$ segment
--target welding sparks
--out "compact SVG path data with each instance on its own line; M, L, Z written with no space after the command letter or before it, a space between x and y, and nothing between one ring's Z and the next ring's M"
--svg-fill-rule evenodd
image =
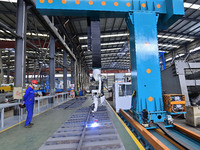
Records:
M91 127L98 127L100 125L96 122L95 122L91 124Z

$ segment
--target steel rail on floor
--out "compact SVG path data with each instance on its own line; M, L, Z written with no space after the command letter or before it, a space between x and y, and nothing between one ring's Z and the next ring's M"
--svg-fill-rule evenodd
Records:
M165 147L170 148L175 147L182 150L189 149L193 150L194 149L199 149L200 147L200 135L197 134L175 123L173 123L173 126L169 128L166 128L163 123L155 123L156 126L159 127L153 130L148 130L146 129L130 116L132 113L133 112L129 110L129 111L120 110L119 116L120 114L120 116L131 130L132 130L132 132L136 134L137 138L142 142L146 149L149 148L148 145L149 143L152 147L152 149L165 149ZM168 144L172 144L167 146L166 141L170 141L169 142ZM161 139L160 138L160 137L161 136L165 139L166 140ZM157 134L156 134L152 131L155 131ZM158 137L161 140L159 140L157 139ZM158 134L161 135L157 137ZM158 147L158 146L162 146L163 147ZM165 144L162 143L164 142Z
M133 132L137 132L139 140L140 138L144 144L147 146L144 148L148 149L149 148L149 144L155 149L164 150L168 150L170 149L166 146L159 140L146 129L135 120L128 114L123 110L121 108L120 111L119 111L123 120L125 120L126 123L128 123L129 128L130 126L134 128L132 128ZM146 140L142 140L143 139L141 138L145 139Z
M83 140L85 136L86 129L88 121L89 121L91 110L91 109L90 107L88 114L85 125L84 124L84 128L80 139L77 149L77 150L81 150L81 145L82 147Z

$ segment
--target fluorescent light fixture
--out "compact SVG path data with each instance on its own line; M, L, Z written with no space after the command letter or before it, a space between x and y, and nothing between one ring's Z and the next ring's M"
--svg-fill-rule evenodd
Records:
M1 33L7 33L5 32L10 33L11 33L11 32L7 30L3 31L5 30L0 30Z
M177 58L185 55L186 54L177 54L176 57Z
M158 46L169 47L175 48L179 48L181 46L176 45L168 44L170 45L166 44L158 44Z
M15 39L2 38L0 38L0 41L15 41Z
M200 5L199 4L195 4L184 2L184 6L185 8L189 8L193 9L200 10Z
M102 43L101 46L109 45L113 45L124 44L126 42L111 42L109 43ZM80 47L84 48L88 46L87 45L83 45Z
M43 34L37 33L39 34L33 33L28 32L27 34L26 32L26 35L35 36L45 37L49 37L49 35L47 34Z
M103 49L100 51L109 51L120 50L122 48L113 48L109 49Z
M0 1L5 2L17 3L17 0L0 0Z
M117 37L125 36L129 36L129 33L123 33L121 34L114 34L102 35L99 37L104 38ZM84 40L89 38L86 36L82 36L84 37L79 37L79 40Z
M189 51L191 53L195 51L200 50L200 46L194 49Z
M177 40L192 41L195 39L187 38L183 38L171 36L159 35L158 34L158 38L172 39ZM129 33L125 33L123 34L117 34L105 35L101 35L101 38L118 37L125 36L129 36ZM83 36L85 37L79 37L79 40L82 40L87 39L87 36Z
M193 41L195 39L185 38L178 37L168 36L162 35L158 35L158 38L173 39L175 40L188 41Z
M166 62L170 61L171 59L172 61L172 58L168 58L167 60L166 58Z

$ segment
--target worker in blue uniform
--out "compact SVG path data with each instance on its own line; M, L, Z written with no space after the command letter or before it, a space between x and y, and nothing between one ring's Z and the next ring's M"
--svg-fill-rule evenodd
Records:
M27 128L31 128L33 124L34 123L31 123L32 118L33 114L34 104L34 86L35 88L38 83L37 80L32 80L31 83L31 85L26 89L23 101L23 105L24 103L27 111L27 118L25 123L25 127Z

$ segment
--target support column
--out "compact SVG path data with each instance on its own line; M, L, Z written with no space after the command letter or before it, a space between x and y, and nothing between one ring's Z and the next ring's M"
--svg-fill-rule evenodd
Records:
M0 87L3 82L3 76L4 76L3 72L3 68L2 55L2 50L0 50Z
M50 94L53 95L55 94L55 56L54 58L55 52L55 39L51 34L50 41L50 56L49 60L50 58L49 63L49 84Z
M81 69L81 89L83 92L84 84L84 68L82 64Z
M7 84L11 83L10 82L10 51L8 51L8 55L7 68Z
M25 79L24 66L24 58L25 51L26 37L27 15L27 8L25 3L24 0L18 0L17 3L17 35L18 35L23 38L21 38L17 37L16 40L15 60L15 80L14 78L15 87L23 87L24 79Z
M79 82L78 77L79 71L78 73L79 64L77 60L75 63L75 91L78 91L78 86Z
M27 76L27 83L29 83L29 59L27 62L27 70L26 68Z
M34 58L34 79L36 79L36 76L35 78L36 74L36 60Z
M150 121L148 116L151 116L151 120L155 122L164 122L165 114L163 102L162 98L161 81L158 50L157 29L157 24L156 20L157 17L155 12L134 12L126 19L130 34L130 43L131 63L131 67L132 87L133 91L137 91L133 98L132 105L133 117L141 124L146 122L143 117L143 112L146 114L148 111L147 122Z
M67 52L68 51L64 50L63 57L63 78L64 84L63 82L64 86L64 92L67 92Z
M71 84L75 84L74 75L74 61L71 57Z

